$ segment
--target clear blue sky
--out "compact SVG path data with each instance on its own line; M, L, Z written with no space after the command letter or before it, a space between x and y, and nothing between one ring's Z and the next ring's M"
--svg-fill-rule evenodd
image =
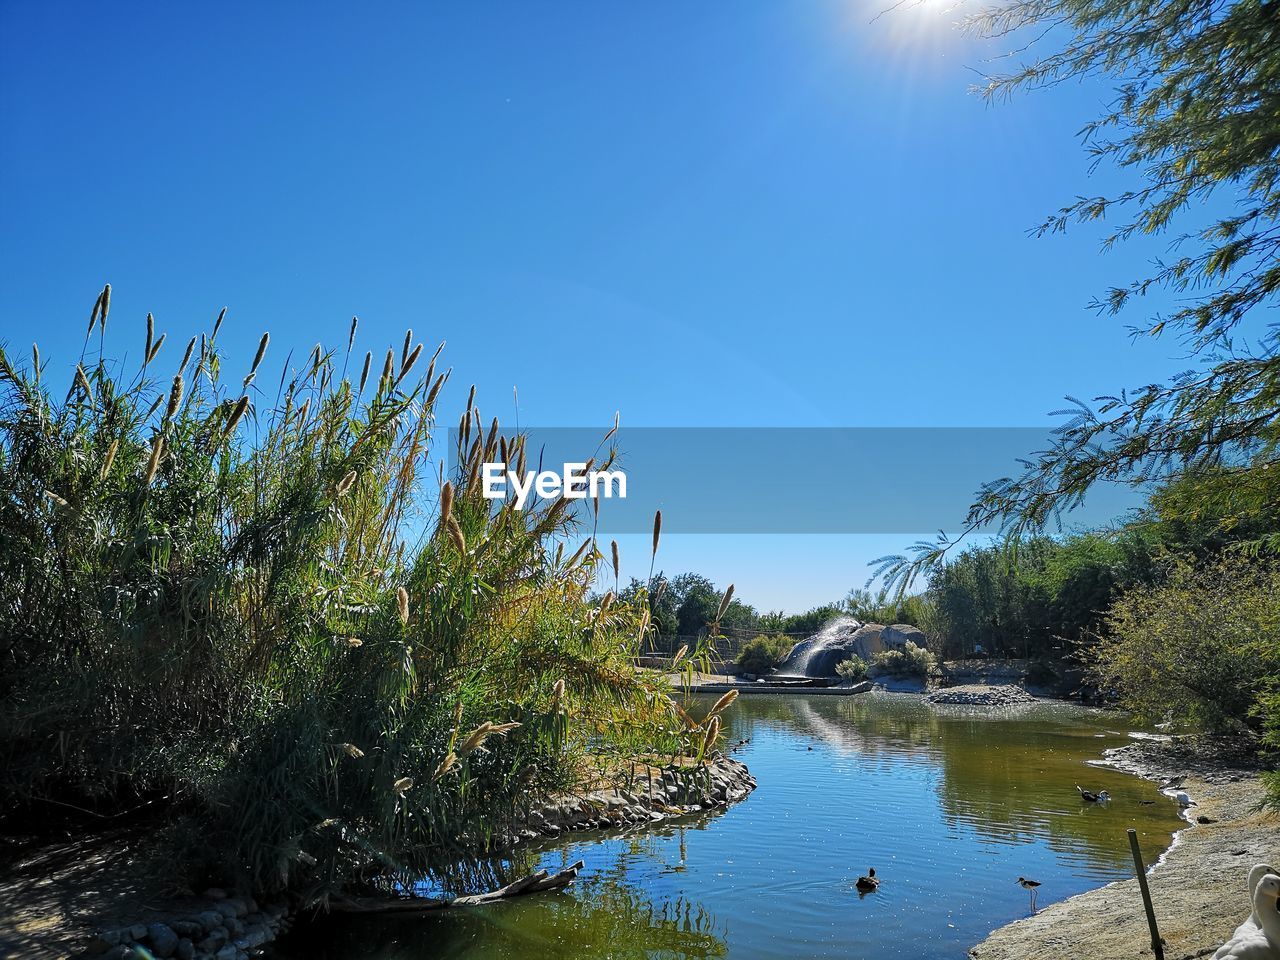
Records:
M474 380L484 412L510 419L517 384L522 424L608 426L616 409L632 425L1041 425L1067 392L1087 397L1160 378L1184 366L1172 341L1131 344L1121 321L1092 315L1084 305L1110 283L1130 280L1159 245L1100 255L1096 229L1035 241L1026 231L1061 203L1118 182L1105 170L1092 177L1076 133L1110 95L1105 86L1073 85L991 108L969 92L973 68L999 52L947 29L954 16L932 5L874 20L879 3L779 0L610 2L105 4L0 2L0 339L23 350L34 337L52 361L74 359L95 292L111 281L116 351L138 351L147 310L178 344L229 305L223 344L247 360L262 329L273 334L272 358L343 338L355 313L366 348L398 343L408 325L427 341L449 340L444 360L456 369L448 409L459 410ZM867 578L866 561L915 539L914 535L668 537L660 565L701 571L760 607L798 609L838 597ZM804 475L777 464L783 491L804 496ZM641 538L625 538L622 556L640 574Z

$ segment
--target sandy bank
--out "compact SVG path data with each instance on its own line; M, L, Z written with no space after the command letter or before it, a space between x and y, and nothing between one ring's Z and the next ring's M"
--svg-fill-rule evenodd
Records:
M1108 764L1158 782L1185 775L1184 788L1198 804L1188 810L1190 822L1148 877L1167 960L1209 957L1250 912L1244 886L1248 868L1258 862L1280 862L1280 816L1258 809L1264 794L1255 769L1245 759L1224 757L1211 743L1182 741L1170 742L1139 741L1107 753ZM1044 908L1039 914L999 928L969 953L980 960L1062 960L1076 957L1091 960L1127 960L1152 955L1137 879L1115 883ZM1121 831L1116 843L1126 842Z

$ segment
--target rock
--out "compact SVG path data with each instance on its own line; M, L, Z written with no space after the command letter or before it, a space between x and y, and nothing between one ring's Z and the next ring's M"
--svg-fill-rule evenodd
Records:
M197 944L197 948L202 952L213 953L219 950L228 941L228 935L226 930L222 928L218 928L210 932L208 936Z
M879 624L862 624L850 617L841 617L831 622L816 634L796 644L775 671L776 676L803 676L813 678L840 679L835 669L837 664L856 656L866 660L885 648L880 635L885 628Z
M204 894L204 897L211 900L221 900L226 899L228 895L224 889L214 887L206 890Z
M183 919L170 922L169 926L182 938L196 939L202 935L204 931L200 921L193 919Z
M993 706L1003 706L1036 702L1036 698L1020 687L1009 685L987 686L974 685L953 687L935 691L925 697L926 702L937 704Z
M131 926L128 931L128 938L134 941L140 941L146 938L147 934L147 929L146 925L138 923Z
M170 927L163 923L151 923L147 929L147 936L150 942L152 951L158 958L170 958L175 952L180 939L177 933Z
M196 954L195 946L191 939L183 938L179 942L174 955L180 960L193 960Z
M232 944L228 943L218 949L214 955L215 960L236 960L238 952L236 947Z
M205 933L208 934L222 927L225 919L222 914L216 911L211 910L200 913L197 918Z
M923 631L914 626L903 624L895 624L884 628L881 632L880 637L885 649L900 649L905 647L907 643L912 643L921 648L927 647L927 638Z
M124 937L124 932L117 930L100 932L90 940L85 949L85 953L93 955L102 954L121 944Z

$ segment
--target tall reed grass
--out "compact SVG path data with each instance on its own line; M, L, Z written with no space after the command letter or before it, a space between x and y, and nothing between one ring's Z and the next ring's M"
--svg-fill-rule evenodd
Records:
M501 448L522 461L524 439L493 424L485 435L472 390L451 471L442 471L435 410L451 373L422 362L411 331L372 383L369 352L350 365L356 322L343 352L317 345L273 385L261 369L273 347L267 333L243 370L218 349L221 314L212 331L191 341L177 366L166 365L165 337L147 317L141 363L131 370L94 353L89 335L65 395L34 349L30 361L0 352L0 802L28 814L56 801L111 812L144 800L160 800L173 811L173 848L193 869L266 892L290 889L312 897L454 870L485 853L530 799L595 776L600 765L651 754L700 754L711 731L686 731L675 721L666 681L633 665L647 622L645 600L595 605L587 599L602 555L594 543L569 551L576 521L563 501L494 506L479 495L478 464ZM90 328L105 334L110 297L105 290L93 308Z

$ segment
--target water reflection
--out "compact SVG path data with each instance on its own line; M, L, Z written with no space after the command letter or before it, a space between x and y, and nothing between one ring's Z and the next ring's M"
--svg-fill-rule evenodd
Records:
M556 870L581 857L587 868L569 891L410 921L329 924L326 933L281 947L287 958L512 958L522 960L562 957L906 958L925 960L960 957L992 928L1027 914L1027 898L1016 877L1040 879L1040 906L1131 874L1124 828L1138 828L1148 859L1156 858L1180 824L1174 804L1160 796L1151 784L1086 764L1127 737L1114 716L1073 706L1038 704L996 712L924 705L918 697L874 694L848 698L822 696L742 697L729 713L729 741L748 740L736 755L749 764L761 785L748 800L729 809L633 832L571 836L525 853L525 861ZM1076 782L1113 794L1107 807L1081 803ZM878 891L860 898L855 879L873 865L882 881Z
M561 960L565 957L670 958L677 960L726 957L725 931L706 907L683 895L659 899L650 898L626 878L627 869L620 858L616 868L575 884L573 891L412 918L346 918L334 916L298 930L276 951L282 956L323 960L346 960L357 957L369 960L419 960L423 958L510 957L525 960Z

